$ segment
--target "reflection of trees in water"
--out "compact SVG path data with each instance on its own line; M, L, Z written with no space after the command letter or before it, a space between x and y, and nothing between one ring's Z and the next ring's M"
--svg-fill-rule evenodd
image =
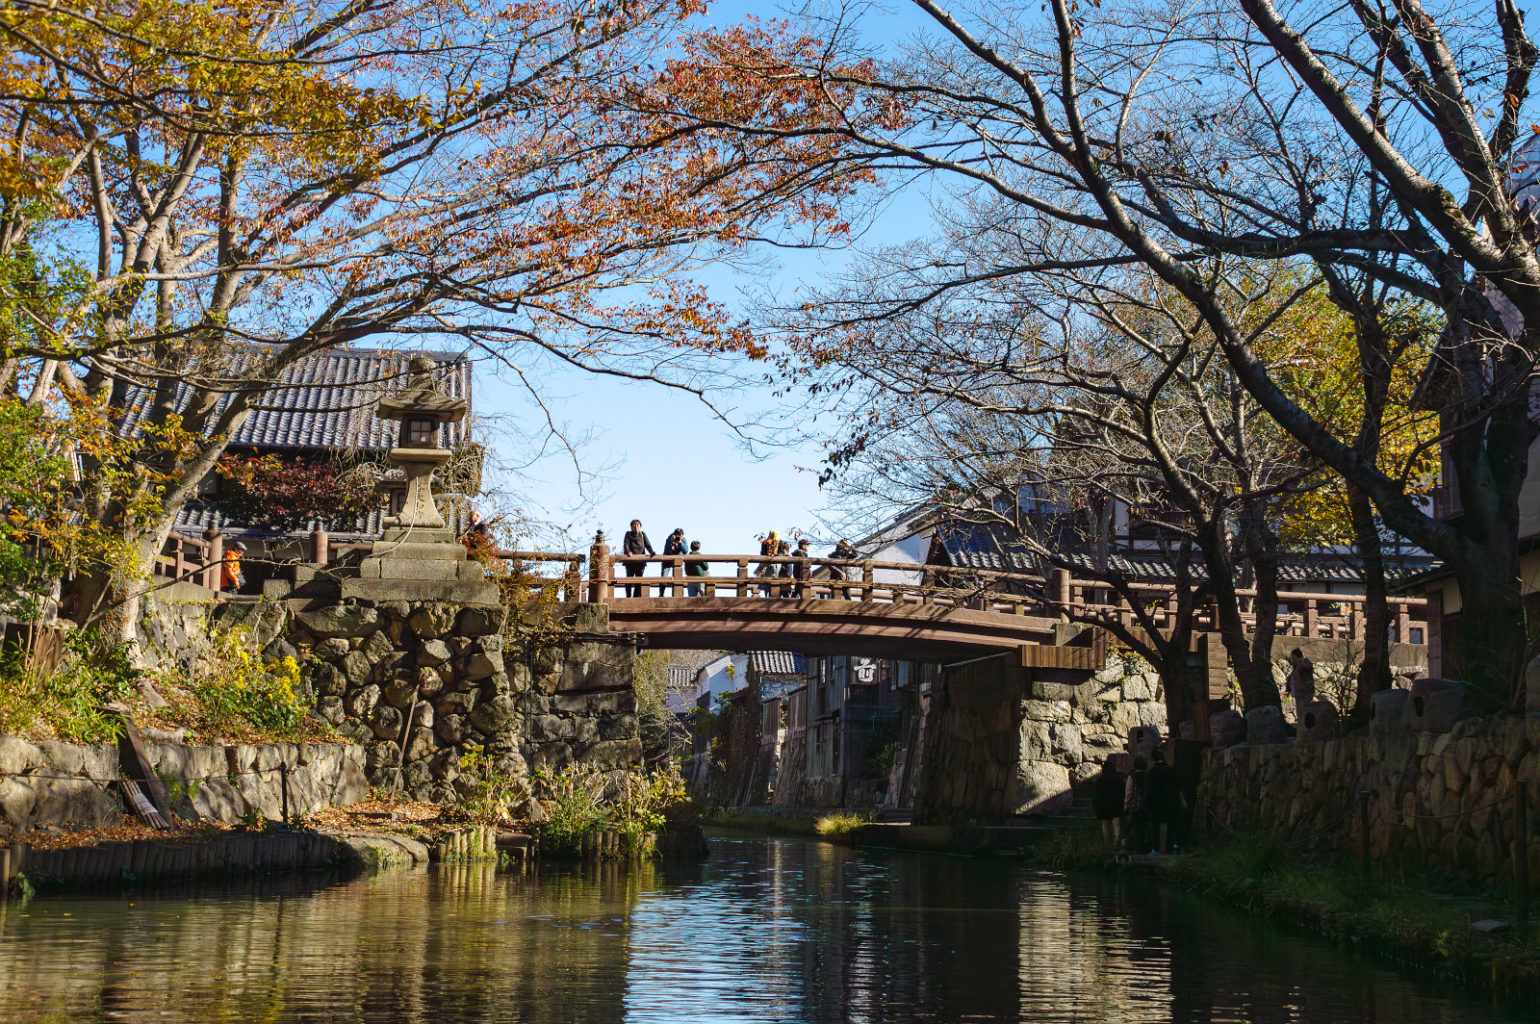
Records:
M311 1015L324 1019L446 1022L520 1019L536 1023L572 1020L575 1006L595 1024L619 1020L625 968L624 926L609 919L625 917L637 889L651 887L651 868L632 874L611 865L539 879L474 864L413 873L389 873L308 895L285 887L239 895L200 891L193 902L161 896L91 901L34 901L26 911L0 909L0 926L7 940L26 921L46 921L54 936L38 936L36 923L25 941L0 941L0 977L27 980L0 993L0 1018L10 1021L51 1019L62 1007L89 1008L90 1014L71 1012L68 1019L269 1020ZM528 921L535 914L552 916L549 926Z
M314 891L286 883L224 893L199 888L103 899L45 900L0 906L0 1021L148 1020L486 1022L763 1020L884 1024L917 1021L1125 1022L1243 1020L1267 1024L1486 1024L1527 1018L1438 997L1414 982L1326 946L1128 874L1121 881L1074 879L1022 870L1006 861L860 852L827 843L756 841L718 844L711 863L684 871L609 865L502 874L480 865L391 873Z

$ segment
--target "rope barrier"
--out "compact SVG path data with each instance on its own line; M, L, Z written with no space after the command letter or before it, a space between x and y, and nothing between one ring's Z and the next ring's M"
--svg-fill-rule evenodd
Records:
M36 780L75 781L109 784L116 783L127 777L121 774L108 778L77 774L44 774L39 771L0 771L0 778L10 778ZM279 773L308 766L289 766L282 764L267 768L244 769L197 777L178 777L174 780L183 783L219 780L230 780L237 776ZM60 771L57 769L43 768L41 772Z

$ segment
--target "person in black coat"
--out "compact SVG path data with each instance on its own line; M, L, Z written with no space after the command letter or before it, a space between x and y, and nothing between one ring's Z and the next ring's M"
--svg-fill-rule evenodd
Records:
M827 557L834 559L852 561L860 558L857 550L845 539L841 539ZM836 566L829 566L829 579L834 580L855 580L860 570L854 567ZM843 588L845 600L857 600L858 592L857 588Z
M1151 753L1145 800L1145 810L1147 818L1157 834L1156 848L1159 853L1166 853L1172 825L1180 818L1183 800L1178 778L1172 767L1165 762L1163 752L1158 749Z
M687 553L687 547L683 528L677 528L666 538L663 556L681 556ZM672 575L673 567L670 563L664 563L661 568L661 575L666 576Z
M630 530L623 535L622 555L656 555L646 534L642 530L640 520L633 519L630 524ZM644 575L645 563L639 560L623 559L627 577L638 577ZM628 598L641 596L642 587L627 585L626 591Z
M1125 796L1125 779L1109 759L1102 767L1093 784L1092 797L1092 809L1096 817L1101 823L1103 834L1108 844L1116 848L1121 838Z

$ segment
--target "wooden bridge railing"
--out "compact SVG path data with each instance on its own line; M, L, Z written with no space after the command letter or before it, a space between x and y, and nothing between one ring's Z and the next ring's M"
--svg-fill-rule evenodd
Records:
M604 544L596 544L590 552L588 600L603 603L628 597L805 598L933 605L1071 620L1116 620L1133 628L1140 624L1131 604L1106 583L1074 577L1065 570L1052 570L1047 579L1035 574L863 559L798 558L783 556L710 555L640 556L612 555ZM1280 636L1348 640L1365 639L1365 595L1280 591L1276 631ZM1389 636L1401 643L1426 643L1425 599L1396 596L1389 599ZM1171 627L1177 612L1177 599L1168 585L1136 583L1130 587L1157 629ZM1194 610L1194 630L1201 632L1216 631L1220 626L1211 603ZM1237 591L1248 609L1242 616L1248 629L1255 629L1255 589ZM691 575L691 566L706 565L707 575ZM639 567L641 575L627 575L625 567Z

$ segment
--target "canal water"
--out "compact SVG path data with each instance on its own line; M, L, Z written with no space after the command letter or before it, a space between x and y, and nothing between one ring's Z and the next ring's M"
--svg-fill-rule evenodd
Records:
M802 840L717 837L708 863L684 869L544 866L524 874L470 866L394 872L347 882L281 883L238 889L187 889L0 903L0 1022L168 1021L207 1022L670 1022L1121 1022L1361 1024L1496 1024L1535 1020L1535 1014L1508 1008L1139 878L1089 879L1030 870L1006 861L865 851Z

